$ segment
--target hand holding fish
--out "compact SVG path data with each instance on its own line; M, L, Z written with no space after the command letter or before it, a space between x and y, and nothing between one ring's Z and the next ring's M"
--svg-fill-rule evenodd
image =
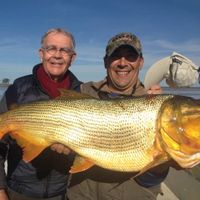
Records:
M161 89L160 85L153 85L148 91L147 89L147 93L150 94L162 94L162 87Z
M180 167L180 168L184 169L188 169L192 168L198 164L199 164L200 153L199 152L192 155L188 155L183 153L182 152L171 149L169 151L170 156L175 160L176 160L176 161ZM175 168L176 170L178 166L174 167L174 164L170 165ZM167 151L167 148L166 149Z
M0 199L3 200L9 200L7 195L4 189L0 189Z
M53 144L51 146L51 150L55 151L60 154L62 154L60 153L67 155L71 153L69 152L71 152L69 148L68 149L65 145L58 143Z

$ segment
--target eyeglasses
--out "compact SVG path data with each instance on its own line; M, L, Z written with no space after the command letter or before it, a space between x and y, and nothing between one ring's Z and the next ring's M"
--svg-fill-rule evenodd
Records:
M57 53L58 50L63 56L71 55L70 56L76 53L72 50L68 48L58 48L54 46L48 46L46 47L42 47L43 51L44 50L51 55L53 55Z

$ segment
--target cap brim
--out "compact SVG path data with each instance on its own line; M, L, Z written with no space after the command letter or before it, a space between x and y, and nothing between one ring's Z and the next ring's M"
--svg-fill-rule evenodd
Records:
M109 56L111 56L114 52L116 50L120 47L123 46L129 46L133 48L138 54L139 55L142 53L140 52L139 52L137 48L133 45L125 42L126 41L121 41L123 42L120 42L108 52L110 53L106 55Z
M144 85L146 89L152 88L150 87L157 84L158 84L165 78L169 70L170 64L171 64L171 60L170 56L168 57L166 57L158 61L151 66L145 75L144 81Z

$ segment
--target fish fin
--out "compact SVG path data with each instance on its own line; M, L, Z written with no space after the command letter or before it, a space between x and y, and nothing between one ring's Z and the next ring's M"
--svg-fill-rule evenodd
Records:
M15 132L10 133L10 136L16 140L18 145L23 149L23 159L25 162L29 162L39 155L45 148L49 146L49 145L44 139L40 138L31 137L30 134L24 133L23 134L23 130L22 132L21 130L19 134L16 130Z
M70 100L81 99L90 99L94 97L89 96L89 95L74 91L73 90L59 89L60 94L61 95L56 98L58 100L65 100L65 99L69 100L72 99Z
M170 158L168 154L163 150L160 144L159 139L160 138L156 137L155 138L153 149L152 147L148 152L149 157L152 157L152 161L134 176L132 177L133 179L149 170L161 164L170 160Z
M23 159L25 162L29 162L31 161L39 155L46 147L44 146L38 146L34 144L30 143L24 148L23 149Z
M154 147L149 150L148 152L149 156L153 157L152 158L152 161L145 167L132 178L134 178L138 176L155 167L161 164L170 160L170 158L168 154L163 150L160 143L158 135L157 137L156 135L154 143Z
M69 172L73 174L74 173L76 173L84 171L92 167L93 165L94 167L94 163L78 155L75 157L75 159L73 165L70 170Z
M139 172L133 177L131 178L135 178L140 175L157 166L163 163L163 158L161 157L154 160L154 161L150 163Z

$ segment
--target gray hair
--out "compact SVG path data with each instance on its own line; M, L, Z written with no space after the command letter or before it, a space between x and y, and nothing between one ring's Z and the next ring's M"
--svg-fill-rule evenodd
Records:
M47 36L51 33L61 33L66 36L70 38L72 41L73 49L75 49L75 40L72 34L69 32L61 28L52 28L54 29L50 29L42 36L41 40L41 44L43 47L44 43L44 42Z

